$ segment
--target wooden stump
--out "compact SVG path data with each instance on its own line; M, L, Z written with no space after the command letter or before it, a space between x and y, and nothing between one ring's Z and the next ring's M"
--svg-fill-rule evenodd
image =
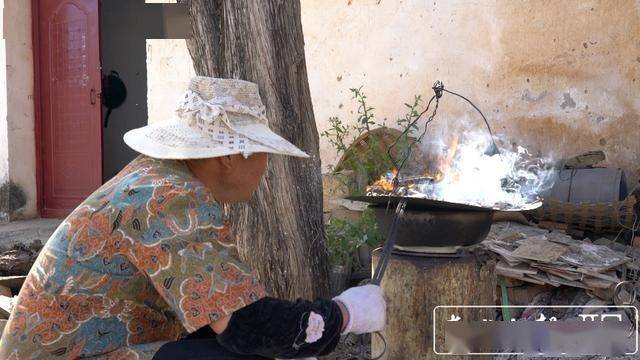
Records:
M383 333L387 347L383 359L422 359L453 358L436 355L433 350L433 309L439 305L494 305L496 296L495 292L497 280L494 260L483 264L470 254L457 258L408 256L404 255L392 255L381 285L384 291L387 304L387 322ZM466 309L457 313L465 319L491 319L495 316L494 309ZM444 343L444 325L445 321L443 316L436 324L436 341L439 346ZM372 335L372 357L382 353L384 346L382 341L378 336ZM373 254L373 268L375 268L381 253L378 251Z

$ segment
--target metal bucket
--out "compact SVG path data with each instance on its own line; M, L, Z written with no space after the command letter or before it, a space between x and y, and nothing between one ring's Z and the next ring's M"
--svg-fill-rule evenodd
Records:
M621 169L607 168L586 168L584 169L564 169L556 172L554 185L550 192L546 194L545 199L555 200L572 203L597 203L610 202L624 200L628 194L625 172Z

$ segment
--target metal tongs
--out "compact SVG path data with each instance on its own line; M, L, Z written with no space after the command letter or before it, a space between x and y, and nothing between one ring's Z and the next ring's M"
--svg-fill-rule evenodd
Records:
M389 229L379 262L378 263L370 283L376 285L380 285L389 261L391 253L395 245L396 239L396 229L399 219L403 216L407 203L407 198L403 197L397 204L394 217L391 225Z
M403 216L407 203L407 198L403 196L396 206L395 214L388 232L385 243L382 249L382 253L371 280L368 283L375 285L380 285L390 259L396 241L397 227L399 221ZM364 355L364 335L360 335L355 339L359 346L362 358L369 360L376 360L381 358L386 352L386 340L380 332L373 333L378 336L383 342L383 350L380 355L373 357L368 357ZM397 174L393 180L394 190L397 190L399 184ZM395 193L395 191L390 193L391 194Z

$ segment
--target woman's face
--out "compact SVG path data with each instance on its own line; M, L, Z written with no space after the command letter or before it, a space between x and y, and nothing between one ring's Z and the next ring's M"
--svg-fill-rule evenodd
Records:
M257 189L266 170L268 157L266 153L255 153L245 159L242 155L232 155L232 166L225 180L226 180L229 189L234 192L235 202L244 202L249 201Z
M187 160L187 164L195 176L207 186L217 200L226 203L236 203L249 201L257 189L263 176L267 166L267 153L256 153L246 158L239 154L213 158L192 160Z

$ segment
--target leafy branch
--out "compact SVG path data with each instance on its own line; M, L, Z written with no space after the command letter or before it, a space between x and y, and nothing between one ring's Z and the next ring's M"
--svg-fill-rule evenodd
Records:
M320 134L327 139L341 160L337 167L332 167L333 173L349 169L355 173L356 183L349 186L349 192L353 194L363 190L363 186L377 180L380 176L393 168L398 159L404 159L409 153L411 147L415 141L411 141L411 134L419 129L414 120L420 115L419 108L422 102L421 96L416 95L411 103L406 103L407 111L403 116L396 120L396 126L402 135L393 136L393 131L385 131L387 124L377 122L375 117L374 108L368 104L367 97L361 86L357 88L351 88L352 98L357 104L357 117L352 124L346 124L336 117L329 118L329 128ZM364 139L366 140L354 143L357 139ZM393 147L390 152L388 150L393 143Z

